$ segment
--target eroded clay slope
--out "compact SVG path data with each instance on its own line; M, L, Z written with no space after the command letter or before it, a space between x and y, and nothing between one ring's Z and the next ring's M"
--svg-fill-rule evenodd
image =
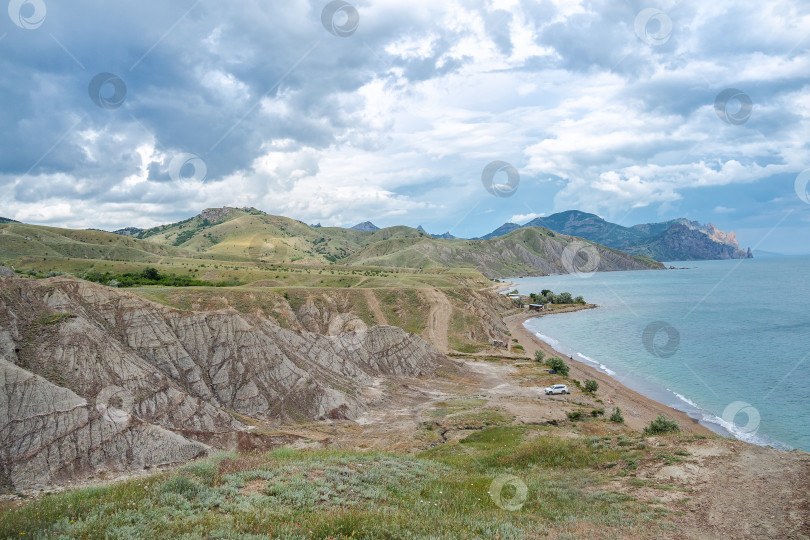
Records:
M172 309L119 290L69 278L34 280L0 278L0 482L7 488L29 488L81 477L101 468L117 470L182 462L205 453L212 446L230 446L249 430L233 416L242 415L266 422L355 417L363 408L360 390L376 376L425 376L450 362L425 340L394 327L384 326L332 336L284 329L264 317L231 311L193 312Z

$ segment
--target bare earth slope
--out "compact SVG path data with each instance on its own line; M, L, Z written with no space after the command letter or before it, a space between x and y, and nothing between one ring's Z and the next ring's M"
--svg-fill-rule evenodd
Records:
M248 429L243 422L252 419L264 422L330 418L353 418L363 410L362 388L378 377L430 375L439 366L452 369L452 364L427 342L398 328L384 326L331 336L288 330L265 318L231 310L203 313L182 311L156 304L129 293L69 278L34 280L0 278L0 483L8 489L32 488L82 477L98 469L120 470L183 462L206 453L209 446L244 444Z

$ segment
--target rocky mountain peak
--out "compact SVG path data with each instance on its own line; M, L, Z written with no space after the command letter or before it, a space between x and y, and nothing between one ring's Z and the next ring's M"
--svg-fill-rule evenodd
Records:
M350 229L366 232L375 232L381 229L369 221L365 221L354 226Z

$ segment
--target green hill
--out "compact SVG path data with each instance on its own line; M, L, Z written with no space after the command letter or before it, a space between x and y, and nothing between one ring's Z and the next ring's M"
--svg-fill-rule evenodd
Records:
M12 259L20 257L40 257L69 259L73 258L84 259L102 259L114 261L146 261L155 260L161 257L190 257L194 254L185 250L96 230L73 230L8 222L0 224L0 253L3 259Z
M19 270L29 269L38 272L90 272L111 275L143 271L147 265L158 266L161 274L177 274L216 283L267 280L282 284L293 278L297 286L322 286L331 280L322 272L342 276L340 287L367 282L356 276L379 278L381 272L408 273L420 284L426 271L448 269L464 270L491 278L569 273L589 264L580 247L597 254L596 266L588 270L604 271L660 268L661 264L644 257L634 257L610 248L538 227L520 228L507 235L487 240L442 239L404 225L371 231L328 227L312 227L298 220L267 214L253 208L224 208L206 209L198 215L182 221L138 231L131 228L132 237L92 230L70 230L13 223L0 224L0 252L5 262ZM567 265L563 260L567 248L570 258Z

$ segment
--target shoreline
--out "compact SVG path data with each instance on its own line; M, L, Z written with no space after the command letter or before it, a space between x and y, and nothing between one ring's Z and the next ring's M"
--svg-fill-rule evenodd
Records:
M660 414L677 421L683 433L702 435L723 436L703 425L696 419L683 412L657 401L631 389L609 375L579 360L571 359L537 337L522 325L528 320L552 314L580 311L584 309L593 309L595 305L586 305L556 310L551 313L541 314L536 312L515 314L504 317L504 321L513 337L523 346L528 357L533 359L535 351L542 350L547 357L556 356L566 359L570 369L569 377L583 381L587 378L595 380L599 383L598 395L606 401L606 406L621 408L627 426L640 431ZM607 402L612 399L613 403Z

